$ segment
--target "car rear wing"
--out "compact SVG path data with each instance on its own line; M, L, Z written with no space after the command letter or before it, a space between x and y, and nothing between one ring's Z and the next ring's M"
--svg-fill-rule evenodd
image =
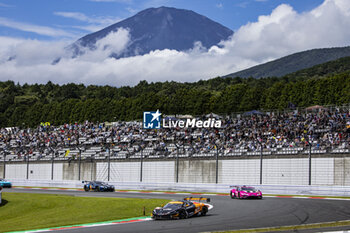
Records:
M210 202L210 198L198 197L187 197L183 199L186 201L193 201L206 202Z

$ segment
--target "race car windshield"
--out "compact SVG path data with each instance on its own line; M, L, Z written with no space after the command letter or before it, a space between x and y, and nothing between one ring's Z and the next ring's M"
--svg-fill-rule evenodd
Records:
M162 208L167 209L177 209L181 207L183 205L181 204L169 203L167 204Z
M257 190L255 188L247 187L242 187L242 191L251 191L256 192Z
M106 183L102 182L98 182L100 181L94 183L97 183L95 184L106 185Z

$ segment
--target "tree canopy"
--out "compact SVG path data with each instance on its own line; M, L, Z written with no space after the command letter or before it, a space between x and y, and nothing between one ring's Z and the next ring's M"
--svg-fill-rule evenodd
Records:
M242 79L238 77L230 78L223 78L219 77L208 80L202 80L192 83L164 82L149 83L145 80L133 87L126 86L122 87L100 86L69 83L64 85L58 85L51 82L44 84L26 84L22 85L16 84L12 81L0 82L0 127L20 126L31 127L37 126L42 122L49 122L55 125L66 123L82 122L86 120L97 122L121 120L125 121L141 119L144 111L160 109L162 113L170 115L175 114L183 114L200 115L214 112L220 114L228 114L256 109L265 110L278 109L282 110L288 107L291 103L299 107L306 107L312 105L338 105L350 103L350 71L350 59L346 58L291 74L279 78L273 77L257 79L251 78Z

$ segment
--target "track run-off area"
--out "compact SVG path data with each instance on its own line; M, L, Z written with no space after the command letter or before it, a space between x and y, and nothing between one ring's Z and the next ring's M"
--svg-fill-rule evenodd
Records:
M210 203L214 208L209 211L207 215L180 220L161 220L155 221L145 217L119 221L111 221L98 224L85 224L67 227L64 226L54 229L56 231L80 233L81 232L95 232L106 233L123 232L127 233L142 232L159 232L170 233L181 232L181 233L190 232L235 231L248 232L247 229L264 228L266 232L274 230L278 227L289 226L289 228L280 228L287 232L304 232L303 230L297 231L292 227L303 226L309 226L305 232L320 232L321 227L329 228L331 226L338 226L337 229L345 230L350 229L350 222L345 222L350 219L350 199L344 199L313 197L287 196L273 196L265 197L261 200L257 199L240 200L236 199L232 199L227 195L203 194L156 192L134 192L117 191L113 193L101 192L84 192L80 190L54 189L42 189L14 188L12 189L5 189L4 192L38 193L47 194L56 194L95 197L127 198L160 199L182 200L184 197L195 196L211 197ZM32 230L28 228L28 233ZM50 229L45 229L45 231L50 231Z

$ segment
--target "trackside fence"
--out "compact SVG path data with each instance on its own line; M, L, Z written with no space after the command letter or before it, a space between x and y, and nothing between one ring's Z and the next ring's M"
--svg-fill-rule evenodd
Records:
M11 153L6 152L5 159L0 164L0 176L7 179L36 180L100 180L114 182L137 182L196 183L233 184L275 185L317 185L350 186L350 156L348 151L321 151L305 149L295 152L280 150L273 153L267 151L255 152L241 152L237 155L227 154L222 150L218 149L204 154L191 154L188 145L181 145L172 150L169 149L150 153L145 147L139 147L133 151L115 151L111 148L103 146L83 147L80 151L70 147L70 154L66 156L66 150L58 150L48 155L40 157L19 158L13 158Z

